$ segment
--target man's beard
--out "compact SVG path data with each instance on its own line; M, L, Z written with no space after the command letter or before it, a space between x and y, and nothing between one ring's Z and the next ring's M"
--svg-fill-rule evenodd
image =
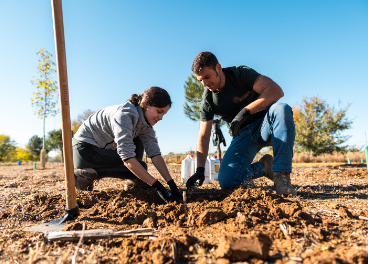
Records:
M218 88L212 92L216 93L219 93L220 92L221 80L221 75L218 74L216 70L216 77L219 76L219 79Z

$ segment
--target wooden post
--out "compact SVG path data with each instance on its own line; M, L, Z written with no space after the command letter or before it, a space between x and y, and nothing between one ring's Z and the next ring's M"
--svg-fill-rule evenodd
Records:
M221 164L222 158L220 145L217 145L217 152L218 158Z
M66 56L65 43L63 21L62 4L62 0L51 0L52 8L56 53L57 68L59 85L60 105L61 109L62 127L63 152L64 160L64 166L66 186L66 209L72 209L77 207L76 199L74 175L74 169L72 151L72 137L71 133L70 110L69 97L68 84L67 71Z

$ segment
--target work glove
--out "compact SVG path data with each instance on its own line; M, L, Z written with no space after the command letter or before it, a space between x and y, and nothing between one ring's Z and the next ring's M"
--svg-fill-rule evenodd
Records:
M167 182L168 186L169 185L171 192L171 193L174 197L175 199L178 203L182 203L183 201L183 195L177 187L177 186L173 180L174 179L172 179Z
M230 129L231 129L233 137L242 135L240 133L240 131L241 125L245 122L247 118L250 114L250 112L247 108L243 108L235 117L233 120L232 120Z
M201 186L203 184L205 177L204 172L205 174L205 168L203 167L198 167L196 171L188 180L186 184L187 189L191 189L197 182L198 180L198 186Z
M175 201L175 199L169 190L167 190L157 179L156 182L150 187L153 187L157 192L162 199L167 203L169 203Z

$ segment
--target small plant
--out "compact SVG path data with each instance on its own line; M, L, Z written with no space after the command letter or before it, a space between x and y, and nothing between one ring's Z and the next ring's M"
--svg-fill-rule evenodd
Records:
M80 208L82 204L80 198L76 198L76 199L77 204Z
M162 211L158 211L157 214L157 216L160 216L164 214Z

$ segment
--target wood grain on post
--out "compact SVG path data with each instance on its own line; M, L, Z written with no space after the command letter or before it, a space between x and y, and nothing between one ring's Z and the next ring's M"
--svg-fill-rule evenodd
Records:
M60 101L62 124L63 153L64 157L64 166L66 186L66 205L67 209L72 209L77 206L76 201L73 158L72 153L72 140L70 116L69 94L68 85L65 43L63 21L62 4L61 0L51 0L53 12L54 32L56 51L57 70L58 74L59 86Z

